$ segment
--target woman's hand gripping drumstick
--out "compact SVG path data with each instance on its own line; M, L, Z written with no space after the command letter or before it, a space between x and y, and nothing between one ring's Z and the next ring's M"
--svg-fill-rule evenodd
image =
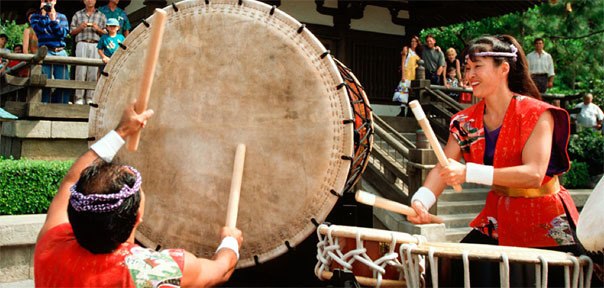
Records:
M243 144L239 144L237 147L233 169L233 173L232 177L230 194L229 199L227 210L226 222L226 226L229 227L235 228L236 226L238 211L240 195L244 163L245 158L246 146Z
M417 216L416 211L412 208L406 205L393 201L383 198L361 190L358 190L355 195L356 201L367 205L380 208L408 216ZM437 216L430 214L430 222L435 223L444 223L443 219Z
M142 76L138 99L136 102L135 109L136 113L141 113L147 109L148 102L158 57L162 41L167 15L166 11L159 9L155 9L154 19L151 25L151 34L149 42L149 49L147 52L144 66L143 78ZM136 133L129 137L127 145L128 150L133 151L137 150L140 137L140 130Z
M449 162L435 134L432 129L426 116L420 104L417 100L414 100L409 103L409 106L414 114L416 119L423 130L426 136L436 155L441 166L445 167L449 166ZM453 187L456 192L461 192L462 190L461 185L454 185Z

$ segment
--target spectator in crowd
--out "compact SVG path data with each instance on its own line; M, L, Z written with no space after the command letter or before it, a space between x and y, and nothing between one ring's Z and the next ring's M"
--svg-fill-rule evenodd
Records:
M447 75L446 79L445 80L445 86L448 88L458 88L461 86L461 82L459 81L457 73L456 68L452 66L448 66L446 75ZM460 94L459 92L454 92L450 91L448 94L450 97L459 102Z
M127 15L122 9L118 7L119 0L109 0L108 4L99 8L99 12L100 11L105 15L107 19L114 18L119 22L119 27L118 33L123 35L124 37L128 36L131 25Z
M545 93L547 89L553 87L554 76L555 76L553 59L550 54L544 51L544 40L541 38L535 38L534 43L535 50L527 55L527 59L529 64L529 69L531 77L537 86L541 94Z
M56 11L57 0L41 0L41 3L39 12L32 14L30 19L30 23L38 39L38 47L44 46L48 47L48 56L68 56L65 50L65 39L69 31L69 24L65 15ZM61 79L69 79L69 75L67 65L63 64L46 64L41 67L43 72L48 78ZM70 99L70 92L65 89L56 89L51 98L51 89L45 88L42 94L42 102L49 103L68 103Z
M598 131L602 129L602 125L604 118L604 113L597 105L593 103L593 96L590 92L583 97L583 102L576 105L575 109L579 110L580 108L579 114L575 114L571 115L573 119L576 119L577 129L592 129Z
M101 36L100 40L97 46L98 52L103 62L107 64L110 58L113 54L118 48L120 43L122 43L126 38L121 34L116 33L120 28L118 20L114 18L109 18L107 21L107 26L108 34ZM105 67L103 66L101 70Z
M27 67L23 67L18 70L18 72L7 72L7 73L21 77L28 77L29 73L29 69ZM15 44L13 48L13 53L23 53L23 45L19 44ZM12 68L24 61L16 60L10 60L8 64L8 68Z
M448 80L450 68L454 69L456 81L458 85L459 86L454 86L457 87L462 86L463 82L462 81L461 68L460 61L455 57L457 57L457 53L455 49L451 47L451 48L447 49L446 52L446 61L445 59L446 66L445 70L446 68L447 73L443 73L445 76L444 83L446 87L451 87L449 86L448 85L449 81Z
M410 80L415 80L415 72L418 65L417 63L420 59L418 51L422 45L418 36L412 36L409 46L404 46L401 54L402 58L401 68L402 71L401 76L402 74L401 82L405 82L407 80L412 81Z
M436 49L436 41L433 35L427 35L425 39L426 39L426 44L424 47L421 58L423 59L425 67L426 79L429 79L433 85L441 85L444 78L443 74L445 73L445 59L444 55L440 49Z
M27 25L23 32L23 53L30 54L34 54L37 52L38 48L38 39L33 29L30 24L29 24L31 20L31 16L36 12L36 9L30 8L32 9L28 9L26 13Z
M8 36L5 34L0 34L0 53L10 53L10 50L5 47L8 41ZM8 61L8 59L3 59L1 56L0 58L0 75L3 75L7 67Z
M70 35L75 36L76 47L75 56L79 57L96 59L100 59L96 47L101 35L105 34L106 19L104 14L95 8L96 0L83 0L85 8L76 12L72 19ZM75 79L82 81L97 81L98 67L94 66L77 65L76 68ZM84 90L78 89L75 93L75 103L80 105L92 102L94 90Z
M407 104L409 101L409 92L410 82L415 79L415 72L418 65L417 63L420 59L418 52L420 51L421 43L418 36L412 36L410 40L409 46L404 46L401 52L401 80L395 92L394 100L401 103L401 111L398 116L406 117L408 113Z

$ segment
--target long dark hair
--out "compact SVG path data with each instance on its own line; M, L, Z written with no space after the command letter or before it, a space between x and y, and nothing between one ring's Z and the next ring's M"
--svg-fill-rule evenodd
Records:
M504 52L509 53L513 52L511 46L514 45L517 49L517 56L515 60L511 57L499 56L492 56L496 66L500 66L504 62L508 62L510 69L508 76L508 87L513 93L534 97L532 98L541 99L541 95L531 77L528 68L528 63L522 47L515 38L509 35L499 35L497 36L482 36L473 40L463 54L466 55L473 61L475 60L475 54L482 52Z

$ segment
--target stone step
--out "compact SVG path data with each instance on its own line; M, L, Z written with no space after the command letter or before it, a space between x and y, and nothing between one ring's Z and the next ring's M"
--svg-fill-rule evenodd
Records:
M591 195L592 191L591 189L572 189L574 190L569 190L571 196L575 204L578 208L582 208L589 197Z
M438 201L442 202L465 201L486 200L487 195L489 190L485 188L464 188L462 192L457 192L453 190L448 189L443 191L443 193L439 196Z
M14 282L0 283L0 288L31 288L35 287L34 282L33 280L29 279L30 280L26 280L18 281Z
M463 227L461 228L454 228L446 229L446 236L447 242L459 243L471 230L473 228L469 227Z
M469 223L479 214L475 213L465 213L463 214L439 215L444 221L447 229L451 228L455 228L468 227Z
M438 202L438 206L437 210L439 216L456 214L479 213L482 209L485 203L485 200L472 200L470 201Z

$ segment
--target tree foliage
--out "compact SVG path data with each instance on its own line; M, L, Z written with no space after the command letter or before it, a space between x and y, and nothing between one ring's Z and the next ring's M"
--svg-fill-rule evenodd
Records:
M533 51L533 39L538 38L545 38L545 50L552 55L555 63L556 73L554 88L547 91L553 93L563 93L568 94L586 91L594 92L598 98L604 97L604 91L602 83L595 83L604 79L604 53L602 48L604 44L604 0L562 0L554 4L550 2L539 5L524 12L489 18L442 27L426 29L421 32L422 39L429 34L433 34L442 48L454 47L458 51L462 50L472 39L482 35L510 34L520 42L526 53Z
M0 33L5 33L8 37L8 41L5 48L12 50L15 44L22 44L23 32L27 25L17 25L14 20L10 21L4 21L0 19Z

